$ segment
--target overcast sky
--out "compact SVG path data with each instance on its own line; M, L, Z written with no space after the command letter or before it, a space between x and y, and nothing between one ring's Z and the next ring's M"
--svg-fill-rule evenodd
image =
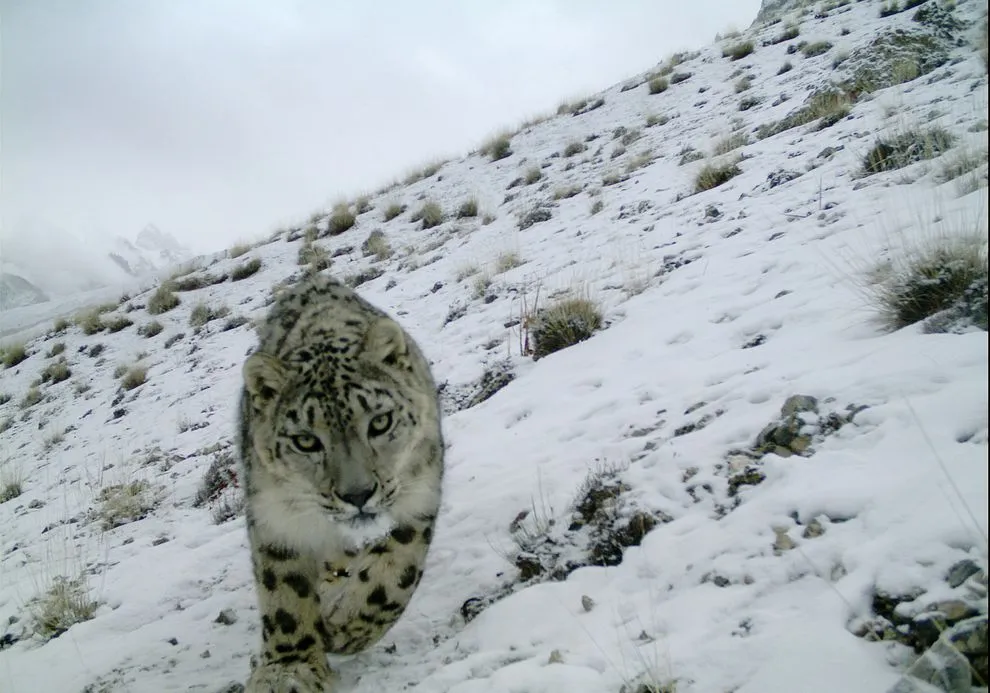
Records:
M118 234L132 236L150 221L199 251L220 249L239 239L253 239L341 198L378 187L428 159L465 153L494 131L645 71L672 51L709 44L717 32L750 25L760 0L366 0L0 0L0 136L2 140L2 233L9 238L20 229L46 221L84 238Z

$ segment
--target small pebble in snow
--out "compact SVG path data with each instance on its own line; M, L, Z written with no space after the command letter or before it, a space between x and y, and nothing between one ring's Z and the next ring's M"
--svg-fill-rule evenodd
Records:
M169 644L174 646L178 645L178 639L173 637L174 638L169 638L167 641Z
M160 536L152 541L152 546L158 546L168 542L169 538L166 536Z
M819 537L825 533L825 528L818 519L812 519L805 528L802 534L803 537L809 539Z
M774 552L779 555L781 553L795 548L796 544L789 536L786 528L773 528L776 536L773 546Z
M219 624L228 626L233 624L237 621L237 617L235 611L229 608L220 611L214 622Z
M593 599L586 595L582 595L581 599L581 603L583 608L585 612L590 612L594 608L595 604Z

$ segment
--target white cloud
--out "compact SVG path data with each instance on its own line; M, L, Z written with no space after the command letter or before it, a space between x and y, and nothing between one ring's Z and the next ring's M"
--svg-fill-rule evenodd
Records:
M726 25L746 26L755 16L759 1L698 0L688 7L674 0L453 2L447 1L354 3L305 1L263 2L176 0L143 4L124 0L3 0L0 7L3 37L3 235L16 234L21 219L48 221L79 235L132 235L150 221L203 251L221 247L235 239L256 237L339 196L378 186L421 161L470 149L488 133L540 111L552 110L560 100L601 89L647 68L674 50L702 45Z

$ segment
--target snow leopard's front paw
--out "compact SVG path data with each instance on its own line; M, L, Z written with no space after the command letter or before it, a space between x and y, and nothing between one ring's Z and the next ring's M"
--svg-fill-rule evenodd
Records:
M245 689L245 693L333 693L334 689L333 672L324 662L296 661L285 663L262 663L253 670Z

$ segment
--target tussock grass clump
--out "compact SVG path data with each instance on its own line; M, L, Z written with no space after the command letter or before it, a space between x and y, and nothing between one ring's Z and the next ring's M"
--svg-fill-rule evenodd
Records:
M356 216L350 209L346 203L341 203L335 206L328 219L328 227L327 231L329 235L334 236L341 234L353 227L356 222Z
M444 222L444 216L442 208L436 202L428 201L413 215L411 221L421 221L423 230L435 227Z
M626 164L625 171L628 174L647 166L653 162L656 158L652 150L646 150L629 159Z
M714 162L710 162L706 164L700 169L695 178L695 183L694 192L697 193L709 190L719 186L725 183L742 172L738 165L738 161L727 161L722 163Z
M872 269L865 287L871 303L887 327L896 330L924 320L927 332L945 332L974 327L987 331L988 325L988 262L986 233L977 232L946 234L908 248L893 259Z
M511 145L511 141L512 133L507 132L503 132L493 136L482 145L480 152L483 156L489 156L492 161L496 161L506 158L512 154Z
M90 309L92 310L83 311L77 314L74 319L75 324L81 329L84 334L88 336L96 334L102 331L105 327L98 309Z
M542 169L538 166L531 166L526 171L524 175L524 181L526 185L531 185L541 180L543 176Z
M829 51L833 47L832 43L823 40L805 44L801 49L802 54L807 58L819 56Z
M604 209L604 204L602 200L598 199L593 202L591 206L589 211L592 216L596 215Z
M956 179L978 169L988 162L988 149L977 150L960 149L944 162L938 176L938 180L943 183Z
M94 510L95 516L99 519L104 530L109 530L145 518L156 506L161 496L150 483L144 480L136 480L125 483L110 485L101 489L96 499L98 505Z
M384 233L380 230L373 230L362 244L361 248L365 255L374 255L378 261L384 260L392 256L393 251Z
M812 94L801 108L779 121L761 125L757 130L757 138L762 139L772 136L793 128L819 120L819 130L835 124L847 116L850 112L853 100L849 92L826 89Z
M19 364L28 358L25 343L13 343L0 348L0 356L5 368L10 368Z
M178 306L180 302L179 298L174 292L171 285L167 282L158 287L148 300L147 305L147 310L149 314L155 315L164 313Z
M54 362L50 363L42 370L40 375L42 383L49 383L53 384L67 380L71 377L71 370L64 357Z
M214 307L200 301L192 310L190 314L189 323L190 327L196 328L200 328L204 326L209 322L213 320L225 317L229 312L229 308L224 305Z
M360 215L372 210L370 199L368 195L361 195L356 198L354 202L354 208L355 214Z
M586 146L583 142L577 141L570 141L565 147L562 153L564 157L569 157L580 153L586 150Z
M717 141L713 147L713 154L717 156L726 154L748 144L748 138L745 133L738 132L729 135Z
M247 243L242 242L240 243L236 243L227 250L227 254L229 258L236 258L248 252L252 246Z
M500 274L520 266L525 262L517 251L505 251L500 253L495 260L495 273Z
M99 605L97 601L91 598L89 588L84 575L71 580L64 576L58 576L52 580L50 587L33 601L31 609L35 624L35 631L37 635L47 640L53 639L64 633L73 625L92 619Z
M116 333L134 324L132 323L134 322L125 316L115 315L110 317L105 321L103 323L104 328L111 333Z
M559 187L554 190L553 196L553 200L568 199L577 195L582 191L582 187L576 183L575 185L563 186Z
M42 395L40 391L36 386L30 387L21 400L19 405L21 409L26 409L31 407L38 403L42 400Z
M0 406L7 403L13 398L10 394L4 392L0 392Z
M178 292L186 292L198 290L206 287L224 282L227 278L226 274L213 275L205 272L200 274L190 275L175 279L170 282L170 288Z
M649 94L654 95L662 93L669 88L669 81L664 77L658 76L648 80L648 88Z
M793 69L793 64L789 61L785 61L777 71L777 75L785 74Z
M562 299L544 308L537 310L535 314L527 320L532 354L535 360L588 339L602 326L602 314L596 303L586 297Z
M446 162L441 160L432 162L410 172L405 178L403 182L408 186L437 174Z
M648 127L661 126L667 123L671 119L667 116L662 114L649 114L646 118L645 122L645 126Z
M752 86L752 78L749 76L744 76L735 82L734 87L735 93L741 93L744 91L749 90Z
M239 281L249 277L258 272L262 265L260 258L253 258L236 266L230 273L231 281Z
M13 462L7 461L0 462L0 503L4 503L21 495L23 491L23 475ZM5 423L13 420L7 419ZM9 428L9 424L5 427Z
M64 342L55 342L50 349L47 354L47 358L52 358L61 354L64 352L66 347Z
M53 326L52 334L57 335L62 334L67 331L71 324L67 319L63 317L59 317L54 321Z
M771 42L775 44L782 43L797 38L800 33L800 27L795 24L788 24L783 29Z
M300 247L297 256L297 261L299 265L308 265L307 270L308 273L316 273L329 268L332 263L332 258L328 250L313 243L306 243Z
M476 198L472 197L463 202L458 209L457 214L457 218L472 218L478 216L478 202Z
M753 42L748 40L734 44L723 49L722 55L729 58L733 61L739 60L753 53L755 47Z
M135 365L128 368L126 366L121 381L121 386L126 390L132 390L144 384L147 379L147 368L141 365Z
M385 222L388 222L402 214L406 209L405 205L395 201L391 201L386 205L383 211L383 218Z
M137 329L137 333L141 336L148 338L155 336L162 332L164 328L162 324L156 320L153 320L142 325Z
M936 126L926 128L915 128L894 136L879 138L863 159L863 170L867 175L900 169L916 162L934 158L949 150L957 139L943 128Z

